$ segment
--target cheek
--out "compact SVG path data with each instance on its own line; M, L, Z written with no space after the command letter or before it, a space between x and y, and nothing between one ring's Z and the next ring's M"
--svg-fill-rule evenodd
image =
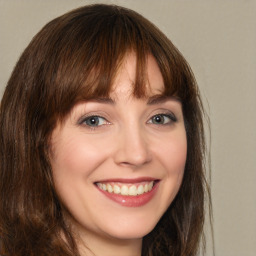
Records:
M78 219L82 216L88 216L88 211L87 213L88 205L86 204L91 204L91 198L93 198L92 191L95 189L92 181L93 179L93 174L107 157L108 153L107 147L103 147L101 143L97 143L97 140L91 140L80 134L76 135L68 134L63 134L55 140L55 145L53 145L53 150L54 154L51 163L52 163L53 177L57 194L64 205L73 216Z
M66 141L59 142L57 147L55 147L54 152L55 152L53 161L52 162L53 167L53 171L55 175L59 174L63 176L68 174L73 176L73 178L77 177L72 175L76 175L87 176L89 175L103 162L107 153L107 148L101 144L97 143L93 143L87 139L85 140L80 137L72 136L65 140Z
M165 192L163 193L167 203L167 207L169 206L175 197L178 192L182 182L183 178L186 161L187 155L187 142L185 132L179 136L172 137L169 141L166 139L166 143L159 149L158 154L158 158L165 170L165 179L163 180L164 184L163 188Z
M171 144L167 153L166 151L166 154L168 154L167 161L169 163L167 163L170 168L170 171L179 172L183 172L185 167L187 155L187 145L186 141L179 141L179 142L175 144Z
M164 144L158 150L158 155L160 159L160 160L165 167L169 175L183 173L185 167L187 155L187 143L186 136L185 132L183 133L182 133L178 136L174 136L170 139L166 139Z

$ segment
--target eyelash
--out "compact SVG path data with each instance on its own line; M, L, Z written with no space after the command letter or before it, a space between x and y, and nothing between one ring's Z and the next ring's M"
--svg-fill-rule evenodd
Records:
M79 121L79 124L84 125L91 129L95 129L100 127L104 125L110 124L111 123L107 121L107 119L101 116L97 115L88 115L90 116L83 117L81 121ZM96 123L94 126L92 123L92 125L85 123L90 121L91 118L91 122L94 118L94 123L96 119ZM103 119L104 124L99 124L101 125L97 124L100 122L99 119Z
M165 123L161 123L157 124L158 123L153 123L153 121L149 122L149 121L146 123L151 123L157 125L171 125L173 123L177 122L177 119L175 115L170 113L161 113L154 115L149 119L152 120L155 118L155 121L157 117L165 118L164 119L164 121L166 121L165 119L168 118L169 120L169 121Z
M110 122L105 118L101 116L97 115L88 115L90 116L83 117L82 120L78 122L80 125L84 125L90 129L96 129L101 127L102 126L110 124ZM172 113L158 113L160 114L153 115L147 122L148 124L159 125L170 125L176 122L177 122L177 120L176 116ZM159 117L162 119L159 121L164 121L164 123L154 123L153 119L154 120L157 121L156 118L157 118ZM91 124L85 123L87 122L91 121L90 120L97 123L93 124L89 125ZM103 124L99 124L100 122L99 118L100 119L102 119L104 123ZM166 120L167 117L170 120Z

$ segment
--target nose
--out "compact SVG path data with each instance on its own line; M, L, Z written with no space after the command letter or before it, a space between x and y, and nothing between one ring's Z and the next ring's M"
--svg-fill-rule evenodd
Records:
M148 163L152 160L152 156L150 150L149 144L147 140L145 132L138 128L136 129L133 127L125 127L127 128L120 132L116 139L117 141L117 146L114 158L114 160L118 165L129 166L133 168L139 167Z

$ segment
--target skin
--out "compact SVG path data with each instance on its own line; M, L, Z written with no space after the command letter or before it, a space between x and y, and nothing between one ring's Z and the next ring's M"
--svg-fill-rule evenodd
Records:
M152 230L172 202L178 191L182 181L186 159L187 143L181 104L176 98L161 99L150 103L150 97L161 94L164 88L162 75L153 57L149 55L147 64L148 78L147 91L148 97L141 99L136 99L131 94L135 76L136 56L132 53L127 56L116 77L110 97L111 100L83 102L75 105L69 116L63 124L56 127L53 133L51 142L53 151L52 160L53 176L57 192L62 202L67 209L66 214L68 220L79 237L79 244L81 255L121 255L125 256L136 255L141 255L142 238ZM149 177L159 180L157 189L152 199L144 205L137 207L126 207L111 200L98 189L94 182L115 179L133 179L142 177ZM90 116L100 116L98 125L91 127ZM160 115L161 123L155 123L153 116ZM175 116L176 121L172 120L168 115Z

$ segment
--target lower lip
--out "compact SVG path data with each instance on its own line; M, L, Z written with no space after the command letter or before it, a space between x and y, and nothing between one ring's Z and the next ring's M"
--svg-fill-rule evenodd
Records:
M100 192L101 192L107 197L117 203L123 206L130 207L137 207L142 206L148 203L154 196L158 188L159 184L159 182L157 182L153 187L151 191L148 192L141 195L133 196L126 196L118 194L110 193L103 190L97 187Z

